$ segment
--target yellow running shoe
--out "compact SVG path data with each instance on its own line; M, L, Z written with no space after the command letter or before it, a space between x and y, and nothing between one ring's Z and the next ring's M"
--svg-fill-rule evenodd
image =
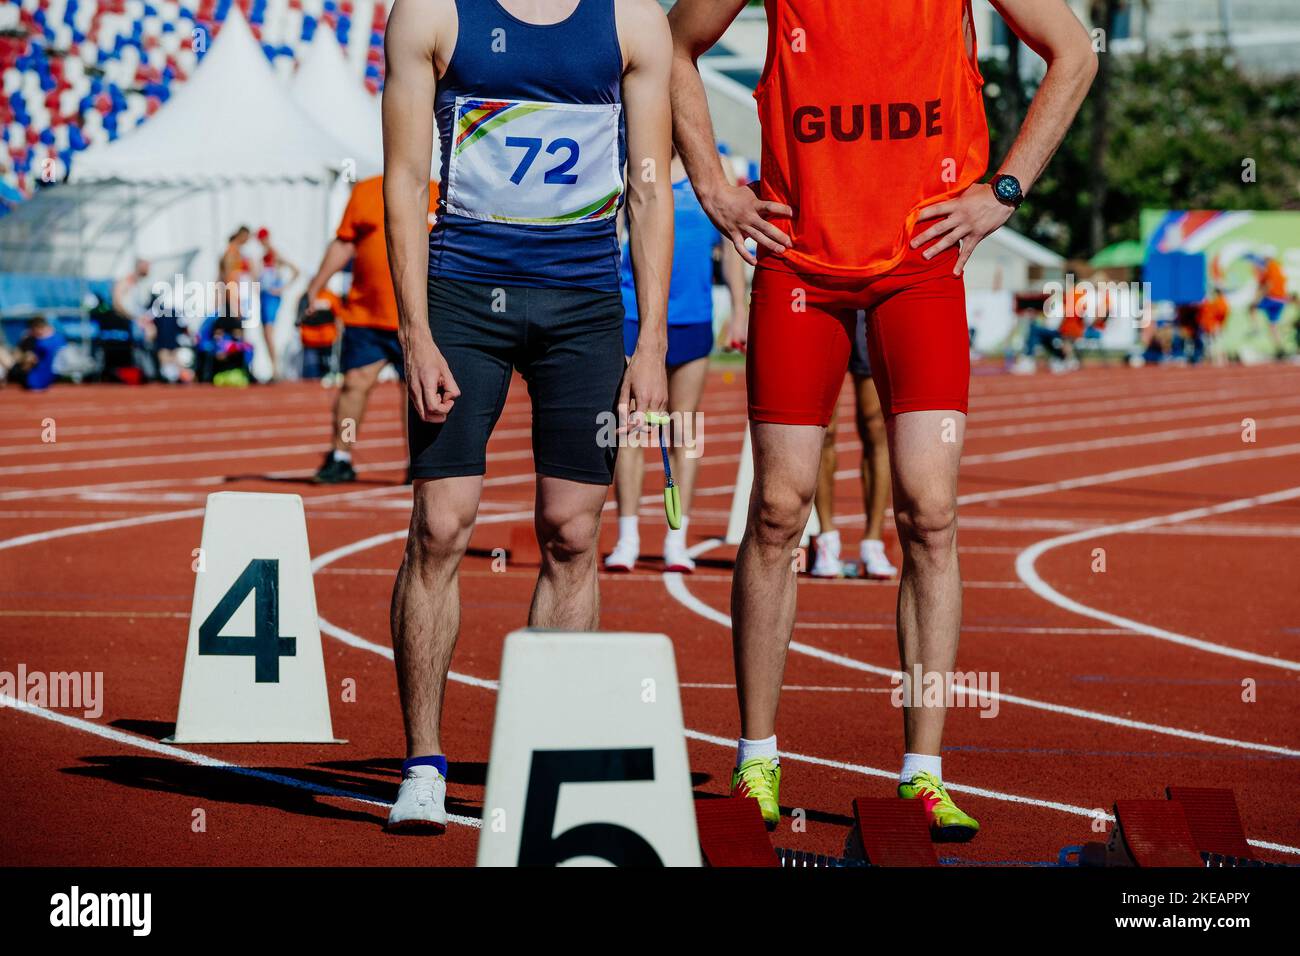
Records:
M753 798L757 800L763 819L768 830L774 830L780 821L779 792L781 769L779 763L771 757L757 757L747 760L732 772L731 795Z
M899 785L898 794L901 799L922 799L929 819L932 837L936 842L967 842L975 836L979 829L979 823L955 805L941 780L929 773L919 772L914 775L909 783Z

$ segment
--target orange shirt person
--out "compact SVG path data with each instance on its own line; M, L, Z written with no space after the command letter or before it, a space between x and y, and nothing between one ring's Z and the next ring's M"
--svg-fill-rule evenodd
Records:
M385 364L392 364L400 376L404 375L403 355L398 336L397 304L389 270L384 229L383 177L377 176L356 183L339 227L306 291L310 312L329 305L321 296L329 279L352 261L352 283L338 310L344 329L341 347L343 382L334 407L334 436L332 445L314 479L321 484L356 481L350 446L356 439L356 426L362 420L373 388ZM432 218L438 192L435 183L430 187L430 214Z
M1213 295L1202 303L1198 316L1198 320L1201 331L1207 335L1216 336L1221 332L1227 320L1230 310L1230 305L1222 289L1216 289Z

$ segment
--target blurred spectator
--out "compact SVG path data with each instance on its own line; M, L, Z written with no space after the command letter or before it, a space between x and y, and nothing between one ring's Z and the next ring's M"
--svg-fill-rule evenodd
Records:
M1010 370L1014 374L1034 374L1038 371L1037 354L1040 348L1047 354L1052 372L1070 371L1068 357L1059 326L1064 317L1060 317L1055 322L1046 315L1047 296L1043 294L1017 295L1015 308L1020 322L1025 328L1025 338L1022 352L1016 359ZM1063 311L1073 311L1073 305L1063 306Z
M1196 365L1204 358L1205 345L1200 326L1200 316L1203 304L1189 303L1177 306L1170 346L1171 357L1175 362Z
M302 348L302 362L301 377L305 380L325 379L325 384L331 384L336 373L334 350L339 335L338 300L331 292L325 291L320 294L315 308L308 308L311 304L305 295L299 302L298 325ZM319 303L327 303L327 308Z
M139 258L134 264L132 271L118 279L112 287L112 306L118 315L132 323L136 342L150 343L155 339L156 331L150 306L153 297L145 283L150 271L150 262Z
M55 364L59 351L66 345L66 340L60 331L45 318L36 316L29 324L27 332L13 353L7 357L0 357L0 362L8 362L7 379L31 391L44 390L56 381Z
M198 348L201 359L201 378L219 386L245 387L251 383L250 367L253 355L252 345L246 339L241 320L236 316L218 314L209 317L200 329Z
M1220 337L1229 315L1230 305L1222 287L1215 287L1211 296L1200 305L1197 320L1199 331L1211 362L1217 366L1226 365L1226 357L1223 353Z
M298 279L300 272L294 265L283 259L271 244L269 230L261 228L256 237L265 250L259 281L259 292L260 312L264 340L268 351L272 369L272 380L280 378L278 355L274 338L274 329L285 288Z
M218 315L242 318L243 312L241 299L244 283L251 272L251 265L246 253L251 235L250 229L246 226L240 226L228 239L226 247L219 261L219 282L216 293L216 310Z
M158 377L165 382L172 383L192 380L193 376L191 369L181 367L179 359L179 349L182 343L182 335L186 332L182 315L182 303L172 302L170 290L163 289L154 294L150 307L155 334L153 341L153 357Z
M1281 340L1280 321L1287 302L1287 278L1279 262L1271 255L1250 257L1255 267L1258 286L1258 297L1253 308L1264 314L1267 320L1267 329L1277 358L1282 359L1286 353Z

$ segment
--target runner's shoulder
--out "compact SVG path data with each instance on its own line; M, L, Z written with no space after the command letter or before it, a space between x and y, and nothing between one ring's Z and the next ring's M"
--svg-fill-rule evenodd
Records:
M665 43L672 44L664 10L656 0L614 0L615 18L620 43L623 48L625 61L631 64L636 57L628 55L648 51Z
M386 41L393 35L409 35L432 40L449 29L454 30L458 21L456 0L395 0L387 20Z

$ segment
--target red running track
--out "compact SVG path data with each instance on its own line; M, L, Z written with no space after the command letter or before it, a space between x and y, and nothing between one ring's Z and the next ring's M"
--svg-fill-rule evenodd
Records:
M106 697L102 716L0 709L0 864L70 865L468 864L473 861L503 634L525 622L535 570L491 571L488 550L508 543L512 525L529 524L532 496L527 396L517 387L493 441L481 523L462 571L463 625L448 702L449 808L458 819L440 839L392 838L381 829L398 777L402 740L387 625L388 600L409 511L396 386L381 387L358 444L361 482L344 488L308 484L327 439L331 393L308 383L242 391L88 386L0 396L0 671L103 671ZM959 667L998 675L997 713L958 708L949 716L944 774L985 829L973 843L941 850L949 863L1050 863L1062 846L1095 838L1092 818L1118 797L1159 796L1167 783L1234 787L1250 834L1265 859L1300 863L1300 825L1290 796L1300 778L1300 617L1295 579L1300 531L1300 368L1090 369L1065 377L976 375L962 478L961 555L967 593ZM175 717L204 498L217 490L296 492L305 498L336 733L350 741L341 746L164 746ZM889 795L901 754L900 718L889 702L895 587L890 583L804 581L780 722L786 814L777 843L827 853L841 849L854 795ZM742 376L716 369L706 396L705 449L690 532L702 559L694 576L661 575L653 556L633 575L601 577L604 628L664 630L674 638L697 791L725 793L736 730L727 612L732 549L712 543L725 529L745 416ZM837 508L849 551L861 532L856 440L842 425ZM646 486L643 542L655 551L663 519L657 487ZM338 699L345 678L356 680L356 702ZM42 442L43 420L54 419L57 442ZM1093 572L1095 548L1105 549L1106 572ZM1245 419L1255 422L1254 442L1242 440ZM204 810L206 830L194 832L195 809ZM616 529L608 520L601 539L608 549ZM807 826L792 832L795 808Z

